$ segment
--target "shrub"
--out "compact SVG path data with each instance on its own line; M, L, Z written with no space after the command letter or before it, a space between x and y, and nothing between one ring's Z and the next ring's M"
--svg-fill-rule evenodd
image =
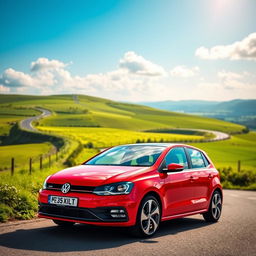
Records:
M15 211L15 217L19 219L29 219L35 216L35 212L37 209L37 205L34 197L29 193L25 191L23 191L19 193L19 197L16 205L14 209Z
M89 142L83 146L86 148L92 149L94 146L92 142Z
M13 218L13 210L8 206L2 203L0 203L0 222L4 222L11 218L12 216Z
M219 170L221 178L222 183L225 188L231 188L235 186L240 187L253 187L252 185L256 183L256 171L254 170L242 170L239 172L234 170L230 167L226 168L224 168Z
M29 219L35 216L35 212L37 209L37 202L35 196L32 194L26 191L18 191L15 186L11 186L6 184L0 184L0 221L5 221L13 217L17 218L18 219Z
M11 186L6 184L0 184L0 203L7 205L11 207L15 207L19 198L18 193L18 191L15 186Z

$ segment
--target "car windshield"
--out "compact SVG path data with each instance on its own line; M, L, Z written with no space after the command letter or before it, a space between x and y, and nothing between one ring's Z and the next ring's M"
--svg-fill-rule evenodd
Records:
M152 166L156 161L165 148L164 146L152 145L127 145L125 146L118 146L110 149L102 153L85 163L87 165L106 165L127 166Z

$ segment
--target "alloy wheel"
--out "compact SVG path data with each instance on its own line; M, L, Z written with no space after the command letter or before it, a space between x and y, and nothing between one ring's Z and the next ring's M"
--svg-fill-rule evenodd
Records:
M221 197L219 193L215 193L212 199L212 213L213 217L217 220L220 216L221 213L222 203Z
M155 200L151 199L148 199L144 204L142 208L141 215L141 226L143 230L143 232L147 235L151 235L155 232L159 225L160 219L160 212L159 205Z

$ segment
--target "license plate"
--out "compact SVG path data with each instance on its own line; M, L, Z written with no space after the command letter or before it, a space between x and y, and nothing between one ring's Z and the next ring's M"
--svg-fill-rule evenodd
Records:
M48 199L48 203L51 204L67 206L74 206L76 207L78 203L78 198L67 197L55 196L49 196Z

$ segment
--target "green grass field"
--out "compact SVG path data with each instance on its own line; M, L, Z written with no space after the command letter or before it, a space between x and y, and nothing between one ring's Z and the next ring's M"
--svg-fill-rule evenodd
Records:
M53 147L50 143L46 142L45 143L29 144L14 145L2 146L0 148L0 164L1 162L0 170L9 169L10 169L11 161L11 157L15 158L15 167L17 167L20 169L24 168L28 169L29 163L29 158L32 158L33 160L37 159L38 162L38 158L41 154L45 154L49 152Z
M241 162L241 169L250 170L256 170L256 132L252 132L245 134L233 135L230 140L221 141L217 142L205 143L198 143L192 144L195 146L205 150L215 164L217 168L232 167L233 169L237 169L237 163L239 159Z

